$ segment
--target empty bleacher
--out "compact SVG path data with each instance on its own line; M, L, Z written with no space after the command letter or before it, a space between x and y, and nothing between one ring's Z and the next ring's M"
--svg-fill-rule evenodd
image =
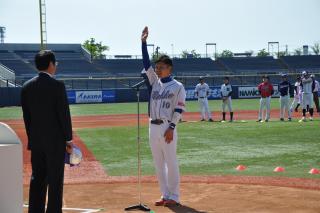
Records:
M250 73L254 72L261 73L261 72L266 73L271 73L278 72L285 69L279 62L279 61L270 56L266 57L240 57L220 58L218 59L227 69L232 71L232 72L240 74L241 73Z
M105 73L109 73L110 75L117 76L140 76L140 73L143 67L142 60L140 59L111 59L107 60L103 59L101 60L94 60L93 64L100 72Z
M285 56L280 58L284 63L288 65L289 69L291 69L295 71L299 71L303 69L311 71L316 70L320 70L320 55L309 55L305 56Z

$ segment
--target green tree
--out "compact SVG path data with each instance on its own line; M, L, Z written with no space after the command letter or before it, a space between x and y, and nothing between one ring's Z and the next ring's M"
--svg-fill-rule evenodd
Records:
M290 55L285 51L280 51L279 53L279 57L286 56Z
M182 59L183 58L187 58L191 56L193 57L191 58L199 58L202 56L199 54L194 50L189 51L187 50L183 50L181 54Z
M257 55L259 57L264 57L269 56L269 53L265 50L267 49L263 49L259 50L259 51Z
M219 54L219 57L223 58L232 57L233 57L233 52L229 50L223 50L221 54Z
M315 54L315 55L319 55L320 51L320 44L319 43L315 43L311 48Z
M106 55L103 54L104 51L108 51L109 49L109 47L105 45L102 44L102 42L96 42L94 38L90 38L83 43L83 47L89 51L91 55L91 59L97 59L102 57Z
M294 55L300 56L301 54L302 56L302 48L296 48L294 51Z

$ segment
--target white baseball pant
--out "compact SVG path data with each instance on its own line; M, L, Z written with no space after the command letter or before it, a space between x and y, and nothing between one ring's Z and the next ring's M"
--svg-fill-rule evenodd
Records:
M211 119L212 118L211 113L209 109L208 100L207 98L198 98L199 105L201 114L201 119L205 119L206 117L206 113L208 117L208 119Z
M309 109L312 108L313 108L313 94L311 93L303 93L302 96L302 107L303 109L307 109L307 105L309 105Z
M294 108L295 109L297 105L302 103L302 94L297 94L299 95L295 95L292 103L290 109L290 110L292 113Z
M228 107L229 112L233 112L232 109L232 101L230 95L227 99L222 101L222 112L226 112L225 109L227 105Z
M285 111L287 111L288 115L288 118L291 118L291 111L289 107L290 105L290 96L288 95L284 96L280 96L280 118L284 118Z
M168 121L160 125L149 124L149 141L151 148L152 153L157 176L160 188L162 194L162 198L175 200L176 202L180 202L180 181L179 166L176 153L177 147L177 142L178 138L176 128L174 131L173 141L171 141L168 145L165 141L164 135L169 126Z
M263 116L263 109L266 108L266 114L265 119L268 120L270 119L270 108L271 96L264 98L261 97L260 101L259 114L258 119L261 120L262 120Z

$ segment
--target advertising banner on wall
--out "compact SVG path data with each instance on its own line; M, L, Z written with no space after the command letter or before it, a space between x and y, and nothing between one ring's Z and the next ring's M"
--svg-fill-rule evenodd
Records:
M67 91L69 103L104 103L115 102L115 91L111 90L104 90L100 91Z
M255 98L259 98L260 96L257 86L239 86L238 89L238 98ZM276 85L277 86L273 86L274 90L274 93L272 97L279 97L280 95L279 96L278 86Z

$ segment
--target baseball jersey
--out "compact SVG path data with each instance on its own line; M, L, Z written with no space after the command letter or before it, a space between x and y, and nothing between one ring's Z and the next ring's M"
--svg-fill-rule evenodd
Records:
M258 89L260 93L262 98L265 98L271 96L273 93L273 85L271 83L267 82L262 82L264 83L259 84Z
M301 84L300 82L296 82L295 84L295 88L294 93L296 95L298 95L302 93L302 89Z
M319 86L320 88L319 82L316 80L314 80L314 87L313 92L318 92L319 90Z
M307 94L313 93L312 92L313 89L312 88L313 81L311 77L306 78L304 77L303 76L301 84L302 86L302 93Z
M232 91L232 86L229 84L222 84L221 89L221 93L222 97L226 97L231 95Z
M206 98L210 89L208 85L208 84L205 83L203 84L200 83L196 85L195 92L197 92L198 96L198 98Z
M280 94L280 96L286 96L290 94L290 91L291 85L289 81L282 81L278 86Z
M176 108L180 110L185 111L185 105L186 93L183 85L179 82L173 79L163 84L154 71L154 70L151 66L147 71L143 70L142 73L145 73L147 76L150 84L152 88L150 96L150 117L152 120L159 119L170 121L172 121L173 114Z

